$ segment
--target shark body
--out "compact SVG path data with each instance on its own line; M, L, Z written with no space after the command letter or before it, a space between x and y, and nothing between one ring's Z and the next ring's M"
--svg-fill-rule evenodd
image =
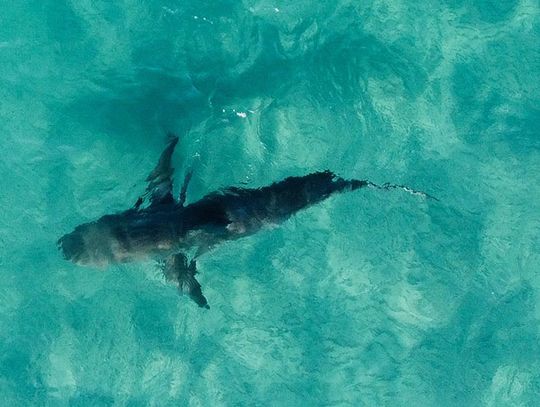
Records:
M196 258L223 242L248 236L270 225L279 224L301 210L322 201L335 193L349 191L369 186L386 189L399 187L415 194L429 195L401 186L385 184L381 187L366 180L346 180L328 171L318 172L298 177L290 177L262 188L244 188L232 187L208 194L198 201L185 206L186 193L192 172L186 174L178 199L174 199L172 192L172 174L171 157L178 140L177 136L170 136L170 141L162 153L158 163L147 179L148 184L145 194L139 198L133 207L121 213L106 215L92 222L79 225L75 229L58 240L58 246L65 258L79 265L99 266L103 267L114 264L156 259L164 272L165 277L176 285L181 293L189 295L200 307L208 308L208 303L196 278ZM187 253L196 252L190 261ZM149 204L143 207L145 199Z

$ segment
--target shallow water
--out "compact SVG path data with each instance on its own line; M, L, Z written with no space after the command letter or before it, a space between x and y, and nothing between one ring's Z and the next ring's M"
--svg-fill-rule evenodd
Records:
M423 405L536 405L540 391L539 272L540 218L540 11L537 1L445 1L414 5L392 1L275 2L261 1L131 1L46 0L38 2L21 1L4 5L0 19L0 210L0 392L4 405L142 406L147 405ZM281 226L226 245L200 258L200 280L212 308L206 312L175 293L150 262L112 267L104 271L74 266L62 259L55 246L56 239L78 224L131 206L145 187L144 179L156 162L169 129L183 137L174 159L178 180L191 164L196 170L187 198L191 202L216 189L231 185L261 186L285 177L329 168L345 177L404 183L438 196L440 203L401 193L364 190L332 198L295 216Z

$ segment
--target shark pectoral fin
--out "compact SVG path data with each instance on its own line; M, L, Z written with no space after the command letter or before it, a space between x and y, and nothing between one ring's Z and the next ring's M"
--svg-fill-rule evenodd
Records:
M150 205L174 203L174 199L172 194L173 182L172 178L173 170L171 163L172 155L178 141L178 137L170 133L168 135L169 140L168 144L162 153L156 166L146 179L148 183L144 196L145 197L149 196L150 201ZM137 201L135 208L138 209L142 202Z
M200 307L209 309L207 300L202 292L201 286L195 277L196 271L196 264L193 260L188 264L187 258L184 254L180 253L168 257L163 264L163 271L167 280L172 281L177 284L178 289L181 294L187 295Z
M179 281L178 288L180 293L189 295L190 298L200 307L204 308L209 309L209 306L207 300L202 292L201 286L194 276L191 276L180 282Z

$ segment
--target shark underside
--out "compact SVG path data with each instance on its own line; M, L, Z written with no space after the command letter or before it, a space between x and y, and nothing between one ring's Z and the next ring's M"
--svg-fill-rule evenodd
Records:
M328 171L318 172L299 177L290 177L262 188L244 188L232 187L212 193L193 203L185 206L187 190L193 172L187 171L177 200L173 197L173 190L171 158L178 140L177 136L169 135L169 141L156 166L147 178L147 189L132 208L120 213L104 216L95 221L77 226L74 231L65 235L58 240L58 245L65 258L77 264L100 266L151 259L155 259L162 270L166 279L176 285L180 293L188 295L198 306L208 308L208 303L196 278L196 259L202 254L223 242L251 235L267 226L279 224L300 210L315 204L338 192L350 191L365 187L384 189L400 188L410 193L436 199L424 193L401 185L388 184L378 185L366 180L345 180ZM186 253L194 253L190 259Z

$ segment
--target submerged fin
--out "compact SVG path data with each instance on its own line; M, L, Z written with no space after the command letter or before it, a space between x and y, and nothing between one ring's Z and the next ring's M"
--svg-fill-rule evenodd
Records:
M200 307L209 309L208 303L202 292L201 286L195 277L196 271L196 264L194 260L188 263L187 257L184 254L180 253L169 256L162 265L164 274L167 280L176 283L181 294L187 295Z
M173 169L171 165L171 158L179 138L169 132L168 137L170 140L168 145L162 153L156 166L146 179L148 183L147 192L150 196L151 205L157 204L174 202L172 194L172 189L173 183L172 179Z
M145 193L137 201L134 206L135 209L139 209L145 198L149 196L150 205L174 203L174 199L172 193L173 181L172 179L173 169L171 165L171 158L177 143L178 143L178 137L169 132L168 137L169 141L167 146L162 153L156 166L146 179L148 183Z
M184 180L180 193L179 198L179 205L183 207L185 203L186 199L187 190L188 186L193 174L193 170L191 168L186 174Z
M139 197L134 205L134 209L137 210L139 209L143 202L143 197Z

